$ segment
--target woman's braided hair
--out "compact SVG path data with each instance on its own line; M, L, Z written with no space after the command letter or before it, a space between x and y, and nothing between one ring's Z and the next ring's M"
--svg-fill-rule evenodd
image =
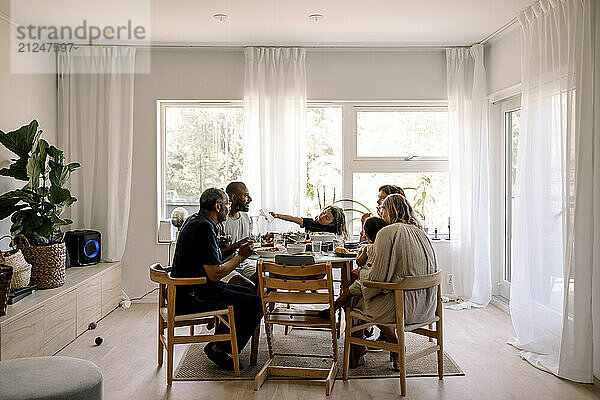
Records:
M385 199L381 207L387 210L390 219L390 223L402 223L414 225L420 229L424 229L421 223L409 202L403 195L397 194L391 194L385 198Z

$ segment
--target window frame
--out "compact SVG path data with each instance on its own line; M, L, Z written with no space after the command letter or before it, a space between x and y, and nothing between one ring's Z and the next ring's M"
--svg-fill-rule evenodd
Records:
M509 135L508 129L512 129L512 120L509 121L509 116L511 112L521 110L521 93L505 99L499 102L498 112L500 135L503 146L502 147L501 165L503 202L502 228L502 254L501 261L498 265L494 274L497 291L497 295L509 302L510 296L511 283L506 280L506 271L511 268L511 261L512 215L512 178L510 173L512 150L512 130Z

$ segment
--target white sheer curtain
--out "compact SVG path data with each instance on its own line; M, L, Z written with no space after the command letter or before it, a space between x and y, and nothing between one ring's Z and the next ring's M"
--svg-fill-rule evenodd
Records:
M490 230L489 174L488 105L486 89L486 76L483 60L483 48L480 44L469 48L451 48L446 50L449 124L449 162L452 214L452 271L454 279L454 294L465 301L451 308L459 309L474 306L486 306L491 299Z
M135 49L119 47L81 47L70 52L58 53L58 141L67 158L81 163L81 168L73 174L70 182L72 194L79 200L71 207L70 213L74 223L73 228L97 229L102 235L102 257L108 260L120 260L124 253L127 236L130 205L133 134L133 108Z
M306 212L304 201L306 190L306 142L305 129L306 107L306 83L305 50L298 48L247 48L245 52L244 135L244 178L253 198L251 206L255 214L258 207L273 211L301 216ZM275 221L267 229L289 229L287 223Z
M512 282L510 308L516 336L511 343L521 349L520 355L535 366L564 378L580 382L592 382L593 360L592 303L598 301L598 294L592 291L593 277L600 273L599 233L598 216L600 212L598 192L600 178L598 126L594 126L593 26L595 22L594 2L587 0L542 0L535 3L520 14L522 53L522 107L514 207Z

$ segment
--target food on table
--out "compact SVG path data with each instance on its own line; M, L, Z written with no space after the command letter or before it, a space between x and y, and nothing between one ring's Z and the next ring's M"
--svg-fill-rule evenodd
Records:
M305 232L297 231L295 232L287 232L282 234L285 240L286 244L295 243L303 243L307 242L307 236Z
M354 253L344 248L340 247L336 247L334 251L337 254L349 254Z

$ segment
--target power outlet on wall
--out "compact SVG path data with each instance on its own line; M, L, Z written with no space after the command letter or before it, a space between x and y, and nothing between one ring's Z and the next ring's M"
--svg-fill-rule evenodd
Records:
M453 283L453 274L447 274L447 284L452 285Z

